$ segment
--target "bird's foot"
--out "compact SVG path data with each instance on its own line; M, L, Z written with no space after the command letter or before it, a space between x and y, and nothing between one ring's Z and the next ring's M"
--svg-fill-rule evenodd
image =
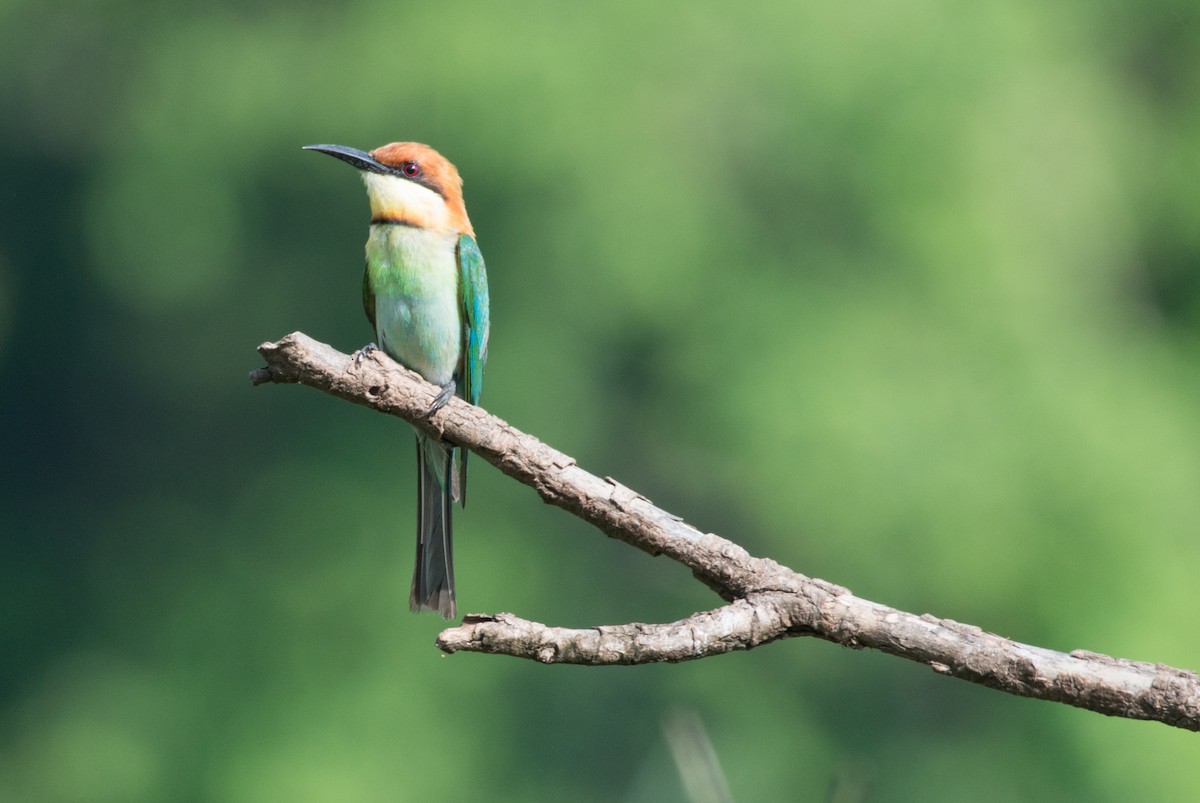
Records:
M447 403L451 397L453 397L456 391L456 383L452 380L442 386L438 395L434 400L426 414L427 418L431 417Z
M378 346L374 342L370 342L353 353L352 357L355 367L360 367L363 360L378 350Z

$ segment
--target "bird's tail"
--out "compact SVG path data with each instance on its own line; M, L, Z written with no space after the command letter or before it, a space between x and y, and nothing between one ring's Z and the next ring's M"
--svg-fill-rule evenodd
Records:
M423 435L418 435L416 448L418 467L418 527L415 565L409 606L415 611L435 611L448 620L456 616L453 570L451 506L453 488L458 478L454 476L453 447Z

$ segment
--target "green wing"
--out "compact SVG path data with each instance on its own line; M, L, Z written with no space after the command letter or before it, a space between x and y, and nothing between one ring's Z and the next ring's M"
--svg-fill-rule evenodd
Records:
M487 358L489 327L489 299L486 272L483 258L474 239L467 234L459 237L457 249L457 258L460 274L460 306L463 325L462 358L459 391L461 396L473 404L478 404L482 387L484 369Z
M364 311L371 325L373 335L375 326L375 298L371 287L368 266L364 270L362 286L362 298Z
M457 247L457 260L459 268L460 308L463 325L462 354L458 380L458 394L473 404L478 404L482 387L483 373L487 358L489 328L490 324L488 287L484 261L476 243L470 235L461 235ZM452 497L465 507L467 453L465 449L454 449L457 472Z

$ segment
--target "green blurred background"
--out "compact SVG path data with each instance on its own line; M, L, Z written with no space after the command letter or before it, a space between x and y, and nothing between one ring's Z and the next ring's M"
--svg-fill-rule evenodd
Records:
M661 725L670 710L693 710L704 722L738 800L1179 800L1200 799L1194 734L996 694L893 658L802 639L688 665L603 669L549 667L476 654L442 657L432 645L441 620L407 613L414 519L411 438L404 424L299 387L250 387L256 344L299 329L348 351L371 338L359 302L367 198L353 170L299 148L326 141L368 148L400 138L429 142L458 164L491 280L493 330L485 406L697 525L873 600L965 621L1028 643L1200 666L1200 369L1200 7L1192 0L1133 3L947 2L551 3L62 2L0 2L0 671L0 801L683 800ZM676 619L719 602L679 567L604 538L477 461L470 507L456 519L460 606L571 626Z

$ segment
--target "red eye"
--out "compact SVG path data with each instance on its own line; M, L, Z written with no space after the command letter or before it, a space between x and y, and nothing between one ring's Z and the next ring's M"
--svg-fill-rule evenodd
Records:
M402 162L400 169L404 176L411 178L415 178L421 174L421 169L418 163L411 161Z

